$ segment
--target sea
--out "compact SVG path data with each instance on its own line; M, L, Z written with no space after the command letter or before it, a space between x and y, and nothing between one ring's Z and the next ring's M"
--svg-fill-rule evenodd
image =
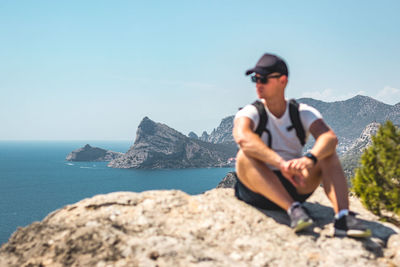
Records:
M215 188L218 184L232 168L167 169L159 170L117 169L107 167L107 162L69 162L64 159L72 151L89 144L93 146L119 152L126 152L133 143L126 141L0 141L0 245L6 242L17 228L26 226L35 221L40 221L51 212L65 206L96 195L119 191L140 192L150 190L164 190L177 189L193 195Z

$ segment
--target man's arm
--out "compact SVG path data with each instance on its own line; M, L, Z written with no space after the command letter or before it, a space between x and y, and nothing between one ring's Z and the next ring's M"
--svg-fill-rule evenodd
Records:
M234 120L233 135L236 142L245 155L251 158L253 158L269 164L279 168L284 161L277 153L270 149L252 129L254 125L253 121L249 118L245 117L239 117Z
M319 160L329 156L335 152L338 140L335 134L325 123L322 119L318 119L312 123L310 127L310 131L313 136L316 140L314 145L310 152ZM306 157L302 157L302 158L291 160L289 164L289 168L294 170L301 171L303 175L307 175L308 171L314 166L314 162L310 159Z
M337 144L338 144L338 140L335 134L325 123L321 118L312 123L310 127L310 131L316 140L314 145L310 152L319 160L331 155L335 152Z

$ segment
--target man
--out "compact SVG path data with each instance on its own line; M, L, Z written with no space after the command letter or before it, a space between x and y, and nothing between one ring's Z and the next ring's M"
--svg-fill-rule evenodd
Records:
M302 157L302 145L293 128L293 124L289 115L289 103L285 98L285 89L288 82L288 71L286 63L278 56L270 54L264 54L257 63L255 67L247 71L246 75L254 73L251 80L256 83L256 92L264 107L268 117L268 122L261 136L255 133L261 118L255 105L247 105L236 114L234 122L233 136L240 148L237 156L236 169L239 180L235 188L235 193L238 198L257 207L267 209L282 209L288 212L291 222L291 226L295 232L303 230L312 225L313 221L301 204L307 199L322 182L326 193L332 204L335 212L335 235L342 236L367 237L371 235L371 231L357 219L353 213L349 211L349 207L347 183L336 152L337 138L333 131L325 124L320 113L315 109L304 104L299 104L298 111L306 139L311 132L316 141L310 152Z

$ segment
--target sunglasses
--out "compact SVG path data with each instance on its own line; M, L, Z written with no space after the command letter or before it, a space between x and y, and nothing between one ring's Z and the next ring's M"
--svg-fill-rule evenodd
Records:
M268 83L268 79L273 78L279 78L284 75L282 74L278 74L280 75L264 76L251 76L251 81L255 83L260 82L262 84L266 84Z

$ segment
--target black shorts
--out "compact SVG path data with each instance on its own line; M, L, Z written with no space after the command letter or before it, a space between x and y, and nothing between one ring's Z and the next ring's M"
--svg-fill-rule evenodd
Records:
M242 183L237 178L237 182L235 185L235 196L239 199L253 206L263 209L277 210L281 210L283 209L262 195L254 192L248 188ZM273 171L278 177L280 181L291 196L294 200L302 203L310 196L312 195L312 192L308 194L299 194L294 186L282 175L280 171Z

